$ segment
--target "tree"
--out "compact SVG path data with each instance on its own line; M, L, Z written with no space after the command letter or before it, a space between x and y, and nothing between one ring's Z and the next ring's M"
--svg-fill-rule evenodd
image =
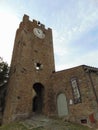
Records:
M3 60L0 56L0 87L6 84L9 76L8 77L9 72L9 68L7 63L3 61Z
M5 98L7 86L7 82L9 77L9 68L7 63L3 61L3 60L0 56L0 112L2 115L4 108L5 102Z

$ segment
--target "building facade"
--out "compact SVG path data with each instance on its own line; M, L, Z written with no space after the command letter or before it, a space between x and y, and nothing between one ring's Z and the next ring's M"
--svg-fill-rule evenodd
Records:
M56 72L55 69L54 57L53 48L52 31L49 27L47 30L44 25L34 20L30 21L28 16L24 14L23 20L20 24L18 31L17 29L16 35L13 52L9 79L5 103L5 108L3 116L3 123L8 123L21 118L26 118L34 114L43 114L49 116L55 116L64 117L64 118L74 122L85 123L95 123L98 117L98 68L95 68L84 65L79 66L65 70Z

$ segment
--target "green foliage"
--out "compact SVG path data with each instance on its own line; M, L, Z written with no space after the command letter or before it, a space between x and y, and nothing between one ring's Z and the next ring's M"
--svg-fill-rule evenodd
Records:
M2 86L6 84L8 79L9 68L7 63L3 61L3 60L0 56L0 86Z
M0 56L0 113L4 114L3 113L5 104L5 97L6 93L7 85L6 85L8 80L9 74L9 68L7 63L3 61L3 60Z

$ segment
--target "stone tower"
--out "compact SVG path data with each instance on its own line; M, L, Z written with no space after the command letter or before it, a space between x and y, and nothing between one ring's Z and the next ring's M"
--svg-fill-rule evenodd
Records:
M38 113L36 114L42 113L46 114L49 112L49 108L50 106L48 101L49 101L48 96L51 89L51 85L50 80L49 80L52 74L55 70L54 61L52 37L52 31L50 28L46 29L44 25L34 20L30 21L28 16L24 14L23 20L20 24L19 28L16 33L16 35L13 52L11 65L9 82L8 83L8 87L6 99L5 109L3 119L3 123L7 123L17 119L17 118L24 117L22 118L27 117L31 114L34 113Z

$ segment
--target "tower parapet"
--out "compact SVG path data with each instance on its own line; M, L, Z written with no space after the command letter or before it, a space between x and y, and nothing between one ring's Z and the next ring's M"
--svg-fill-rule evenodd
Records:
M41 22L34 19L32 20L33 21L29 20L29 16L28 15L24 15L23 17L23 21L20 23L20 27L24 27L22 26L27 24L25 23L30 23L28 24L33 25L42 29L48 30L52 30L49 28L46 29L45 25L41 23Z

